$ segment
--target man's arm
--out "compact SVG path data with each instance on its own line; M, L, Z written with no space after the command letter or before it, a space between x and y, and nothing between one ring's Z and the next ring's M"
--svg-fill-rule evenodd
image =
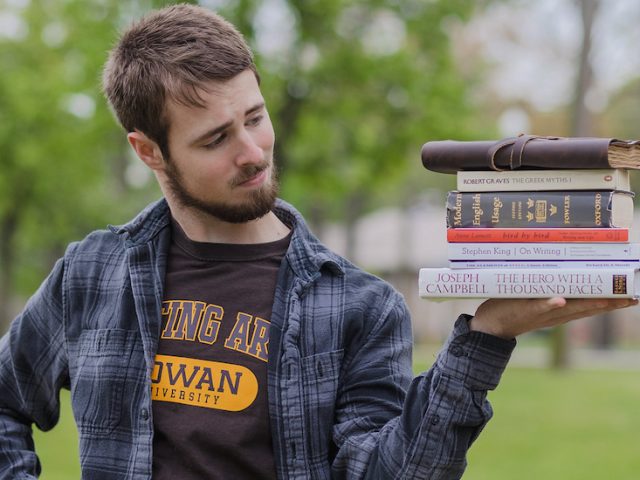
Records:
M487 392L495 388L515 346L515 334L626 306L636 302L625 300L581 300L568 302L563 299L539 299L534 300L489 300L479 308L476 317L462 315L456 323L454 330L429 371L415 378L404 395L399 379L411 373L409 315L403 302L398 302L362 345L359 353L347 367L337 411L334 438L339 449L333 465L333 473L336 478L369 478L373 479L412 478L427 478L431 480L460 479L466 467L466 453L492 415L492 410L486 398Z
M342 370L346 373L341 381L333 439L340 448L331 468L333 477L348 479L362 478L375 479L425 478L436 480L460 478L466 466L466 452L491 416L491 409L486 399L487 390L495 388L516 343L469 329L469 316L462 316L456 321L454 329L430 370L413 379L411 351L412 347L411 320L405 303L397 297L386 315L378 320L376 326L358 348L358 353Z
M32 437L32 423L36 424L41 430L48 430L57 423L59 415L59 391L66 382L67 375L66 348L63 342L62 310L63 306L62 292L62 261L59 261L45 282L30 300L22 313L12 323L9 331L0 341L0 479L14 479L37 478L40 472L40 465L34 449Z

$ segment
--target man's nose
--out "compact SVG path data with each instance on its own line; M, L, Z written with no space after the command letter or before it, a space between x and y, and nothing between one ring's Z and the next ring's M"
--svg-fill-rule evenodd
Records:
M236 161L239 166L250 164L261 163L264 161L264 154L263 150L249 132L245 130L240 136L239 149L236 157Z

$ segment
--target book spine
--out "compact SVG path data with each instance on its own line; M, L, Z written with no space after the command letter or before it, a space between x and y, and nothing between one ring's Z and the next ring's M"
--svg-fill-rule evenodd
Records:
M613 220L613 196L622 194L611 191L580 191L558 192L547 191L531 192L464 192L454 191L448 193L446 206L447 228L537 228L541 227L554 228L600 228L623 227L628 225L616 225Z
M535 243L447 243L449 260L458 261L468 260L481 261L512 260L607 260L611 261L634 260L640 259L640 244L636 243L559 243Z
M620 243L629 241L629 229L625 228L535 228L448 228L446 232L448 242L483 243L519 243L523 242L530 243L569 242L580 242L584 243L599 242L613 242Z
M630 268L640 268L640 260L634 261L580 261L564 260L554 261L542 260L520 261L473 261L449 261L449 268L454 269L517 269L515 268L526 269L555 268L610 268L623 269Z
M563 191L574 190L618 190L627 191L631 190L629 171L624 169L596 169L590 170L577 169L573 170L524 170L503 172L489 171L457 171L457 190L463 192L516 191L542 190L553 191L559 190Z
M419 274L419 295L423 298L441 299L454 298L540 298L558 296L569 298L638 298L637 288L638 276L636 269L597 269L593 268L545 269L461 269L457 270L446 268L421 268Z

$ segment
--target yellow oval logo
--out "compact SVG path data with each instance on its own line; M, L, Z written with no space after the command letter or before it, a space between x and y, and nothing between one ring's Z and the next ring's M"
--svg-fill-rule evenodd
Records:
M258 391L258 382L253 372L243 366L220 362L216 362L165 355L157 355L151 377L152 385L152 399L156 401L162 401L215 409L231 411L240 411L250 406L256 398Z

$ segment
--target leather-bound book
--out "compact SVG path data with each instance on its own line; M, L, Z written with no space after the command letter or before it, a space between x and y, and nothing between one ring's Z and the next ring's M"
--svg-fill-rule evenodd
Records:
M542 169L594 169L613 168L640 169L640 141L592 137L544 137L529 135L522 135L501 140L477 141L455 141L451 140L431 141L424 144L421 151L422 163L429 170L442 173L455 173L459 171L484 170L493 170L500 171Z

